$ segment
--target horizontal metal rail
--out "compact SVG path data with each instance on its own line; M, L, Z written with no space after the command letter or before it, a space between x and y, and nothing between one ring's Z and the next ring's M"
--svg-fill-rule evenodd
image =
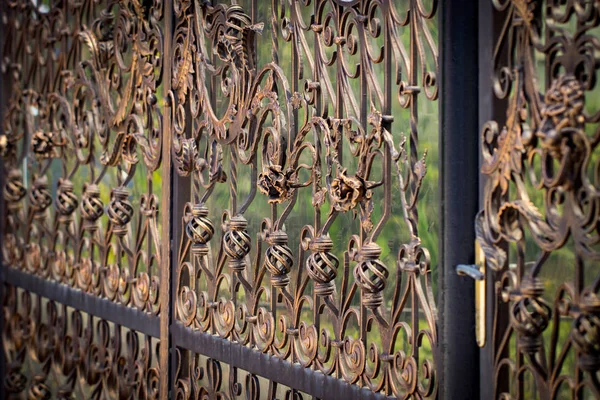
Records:
M179 322L175 322L171 327L171 336L174 346L186 349L257 375L308 394L317 398L332 400L337 399L376 400L390 399L389 397L349 383L331 376L324 375L320 372L300 366L267 354L259 353L255 350L237 343L209 334L191 330Z
M2 281L48 299L74 308L78 310L153 337L160 337L159 317L147 313L112 301L89 294L57 282L47 280L10 267L3 267L1 277Z

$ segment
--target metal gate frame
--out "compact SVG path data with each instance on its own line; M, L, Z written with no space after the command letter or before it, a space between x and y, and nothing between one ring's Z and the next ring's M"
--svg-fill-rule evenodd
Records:
M449 0L440 3L438 13L440 45L439 61L440 69L440 123L439 127L441 204L440 209L440 265L437 328L440 337L435 356L438 373L438 391L441 398L476 398L479 394L479 350L475 343L474 291L470 280L456 276L455 265L474 261L474 249L463 244L474 242L473 221L479 206L475 193L479 193L479 146L478 123L480 119L479 84L485 89L485 76L486 56L478 39L478 29L486 29L478 24L478 3ZM176 174L172 158L171 104L166 104L163 116L162 178L161 205L169 205L161 210L162 231L160 277L161 285L171 290L161 290L159 302L163 312L156 316L11 268L3 267L1 278L3 282L99 318L161 340L159 349L160 389L159 398L174 398L178 347L182 347L306 393L314 398L367 399L385 397L331 376L257 352L237 343L186 329L174 317L178 288L175 274L179 240L186 229L179 219L190 196L189 180ZM175 30L173 12L164 12L164 60L172 60L174 56L173 37ZM165 100L171 91L172 69L165 66L163 73L163 93ZM173 0L165 0L164 10L173 10ZM9 88L3 87L2 105L6 104ZM2 173L2 185L6 184L7 175ZM482 394L487 389L482 385Z

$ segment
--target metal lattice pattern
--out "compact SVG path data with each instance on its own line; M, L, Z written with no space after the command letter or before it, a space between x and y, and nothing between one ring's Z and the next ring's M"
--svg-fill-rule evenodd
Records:
M435 305L432 292L430 258L418 235L418 196L426 171L426 153L419 149L418 101L433 102L437 97L437 48L428 25L436 10L435 1L428 11L420 2L337 1L250 3L246 5L211 5L197 1L175 1L174 59L170 103L172 108L173 156L179 175L191 178L191 196L180 212L186 231L182 231L177 266L176 318L185 328L183 334L200 331L281 359L388 395L427 397L436 394L435 364L430 350L437 345ZM260 384L255 373L239 378L234 358L227 389L198 384L198 356L180 355L176 387L183 400L218 392L228 399L236 397L244 379ZM377 239L390 220L393 203L404 218L406 241L384 251L395 254L390 265L381 260L383 249ZM260 390L248 389L249 398L258 399L258 393L276 393L276 383L271 381ZM332 237L330 230L345 223L352 227L344 235ZM292 220L302 210L308 210L303 220ZM302 398L300 392L292 391L293 398ZM268 45L269 55L259 52Z
M120 326L34 294L11 286L6 289L4 313L5 323L3 335L14 340L4 341L4 351L11 356L4 380L4 391L8 398L43 399L102 399L157 398L160 375L157 363L158 355L157 339Z
M539 398L599 398L600 334L600 232L599 228L600 192L600 154L597 147L600 137L600 106L596 97L600 46L598 40L600 9L597 2L508 1L495 3L496 13L503 21L495 52L495 95L506 102L506 118L485 125L482 139L483 171L488 177L484 199L485 208L478 217L477 230L495 285L495 306L492 345L494 349L493 372L495 398L510 399Z
M4 195L8 214L4 244L4 259L6 264L151 313L158 313L158 268L161 261L158 226L158 198L153 189L153 173L159 169L161 157L161 113L156 94L161 78L162 31L159 22L163 8L158 5L148 15L135 3L99 5L92 1L35 7L30 1L10 2L4 18L7 32L2 68L12 76L11 96L5 109L3 147L8 172Z
M163 67L162 3L144 7L138 2L59 1L41 2L22 0L4 2L2 12L4 39L2 66L5 94L1 144L5 162L3 263L13 269L64 285L88 295L85 301L113 302L155 316L164 311L159 301L162 256L160 242L158 172L161 167L163 105L159 98ZM5 390L12 395L33 398L152 398L158 396L157 337L146 336L80 310L85 304L62 304L7 284L4 306L4 345L7 360Z
M435 198L435 185L427 186L427 163L437 158L437 2L375 0L262 1L140 0L62 0L48 1L12 0L3 5L4 43L2 65L6 90L0 144L5 161L3 262L6 266L4 336L7 371L4 388L15 398L230 398L328 398L361 394L370 397L435 397L438 391L434 352L438 345L437 316L432 279L435 257L419 232L436 230L422 213L424 196Z

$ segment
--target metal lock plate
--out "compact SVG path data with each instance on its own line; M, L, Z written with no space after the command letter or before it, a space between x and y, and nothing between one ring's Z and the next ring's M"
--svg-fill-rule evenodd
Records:
M476 323L475 327L476 341L479 347L484 347L486 342L486 280L485 255L477 240L475 243L475 263L479 270L483 275L483 279L477 280L475 282L475 313Z

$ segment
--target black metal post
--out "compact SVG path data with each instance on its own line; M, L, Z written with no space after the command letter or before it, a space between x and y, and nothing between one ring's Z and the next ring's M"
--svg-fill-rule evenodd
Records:
M441 2L440 23L441 62L440 101L441 128L440 133L441 159L440 171L441 203L441 237L440 242L441 266L439 299L440 309L439 329L440 333L440 346L438 350L439 392L441 399L475 399L479 397L479 349L475 340L474 281L469 278L458 276L455 271L456 264L470 264L474 262L474 219L478 209L479 187L478 139L479 135L478 106L478 7L477 1L447 0Z

